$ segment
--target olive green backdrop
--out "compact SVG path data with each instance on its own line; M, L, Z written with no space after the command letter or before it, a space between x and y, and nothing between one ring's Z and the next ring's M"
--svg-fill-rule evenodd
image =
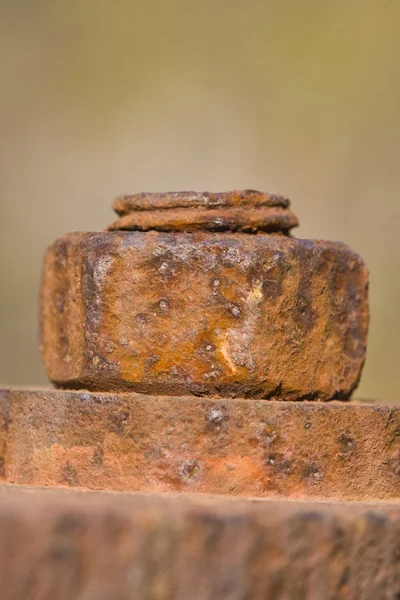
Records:
M187 0L0 0L0 286L0 382L15 384L40 384L47 381L37 350L38 289L42 254L49 243L65 231L101 229L113 219L109 206L114 196L124 192L191 189L219 191L249 187L288 195L303 224L296 235L346 241L364 257L371 270L372 319L368 359L359 395L399 401L397 372L400 343L399 285L400 236L400 2L387 0L204 0L200 3Z

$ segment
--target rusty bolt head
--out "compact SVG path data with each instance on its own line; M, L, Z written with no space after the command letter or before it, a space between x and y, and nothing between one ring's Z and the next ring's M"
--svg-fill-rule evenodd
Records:
M173 222L173 232L118 231L67 235L56 241L47 252L44 264L41 311L42 352L49 377L59 387L115 391L133 390L146 393L208 395L293 399L347 399L358 382L365 355L368 321L367 285L368 272L360 257L343 244L295 239L281 235L250 235L231 231L235 227L230 215L225 224L229 231L219 232L199 231L190 234L180 230L189 221L209 228L215 211L221 215L239 206L238 228L243 231L243 219L249 206L250 230L254 225L253 213L259 211L265 228L269 210L288 211L288 201L278 197L252 192L235 192L226 195L198 194L142 195L116 200L116 209L131 227L145 229L149 226L162 229ZM282 232L287 233L287 220L292 218L285 213Z

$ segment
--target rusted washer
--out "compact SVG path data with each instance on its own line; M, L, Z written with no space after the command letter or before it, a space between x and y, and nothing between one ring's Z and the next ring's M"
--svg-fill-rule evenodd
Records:
M195 212L205 219L201 231L188 234L182 220L175 221L178 231L119 231L66 235L55 242L46 254L43 275L41 311L42 352L49 377L59 387L113 391L133 390L151 394L208 395L290 399L347 399L358 383L365 356L368 322L368 272L360 257L343 244L295 239L284 235L293 221L286 198L255 192L234 192L226 194L145 194L116 200L116 207L123 219L143 217L155 229L167 226L170 214L177 210L193 225ZM234 225L224 222L228 231L208 232L215 209L225 213L237 208L243 217L249 215L249 231L254 231L253 211L280 210L286 215L280 234L247 235L235 215Z

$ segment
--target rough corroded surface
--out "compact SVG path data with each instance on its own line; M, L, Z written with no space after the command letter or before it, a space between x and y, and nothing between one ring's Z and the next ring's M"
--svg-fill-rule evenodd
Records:
M347 399L358 382L365 355L368 321L367 285L368 272L360 257L343 244L295 239L282 236L223 233L161 233L153 231L73 234L58 239L46 254L42 290L42 352L50 379L60 386L111 391L133 390L146 393L184 394L293 399Z
M298 225L298 219L289 209L290 202L286 197L249 190L224 193L194 192L178 192L155 194L144 193L118 197L114 203L114 209L120 217L108 230L135 230L146 231L150 230L183 232L204 231L225 231L255 233L261 231L271 233L279 232L287 235L290 230Z
M148 496L124 494L73 493L3 490L0 506L0 574L2 598L9 600L156 600L326 600L395 600L400 597L400 507L387 505L351 505L264 501L258 502Z
M109 394L82 392L15 390L1 393L3 426L0 437L3 447L3 470L6 481L14 483L155 492L193 492L255 497L330 498L353 500L400 500L400 407L342 403L293 403L175 397L157 397L134 394Z

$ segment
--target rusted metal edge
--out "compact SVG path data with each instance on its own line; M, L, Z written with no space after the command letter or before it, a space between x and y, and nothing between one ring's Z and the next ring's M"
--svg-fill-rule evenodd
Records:
M8 417L3 422L2 436L6 441L4 461L4 478L10 483L148 492L180 492L252 497L326 498L363 501L400 500L400 407L356 403L266 402L258 400L237 400L152 396L129 393L114 394L49 390L13 390L8 391Z
M179 600L212 600L225 597L235 600L277 598L356 598L360 600L398 599L400 588L399 552L400 528L400 508L388 505L346 505L312 502L236 501L220 499L127 494L113 494L11 489L3 487L0 492L0 575L3 599L71 600L120 598L124 600L148 599Z

